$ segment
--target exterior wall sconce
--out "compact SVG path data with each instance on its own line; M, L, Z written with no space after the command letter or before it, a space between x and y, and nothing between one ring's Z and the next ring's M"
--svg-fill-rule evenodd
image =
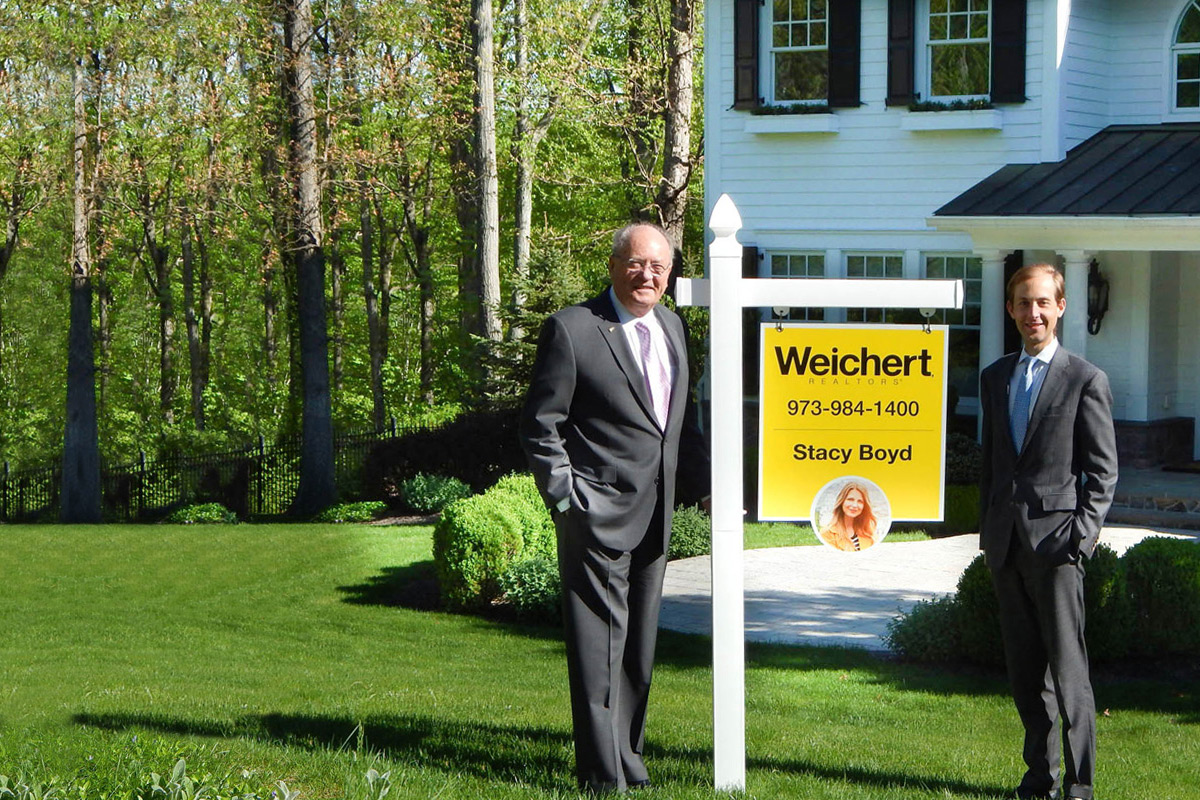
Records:
M1103 317L1109 307L1109 284L1099 271L1097 260L1092 259L1089 266L1087 290L1087 306L1088 320L1087 327L1089 334L1094 335L1099 333Z

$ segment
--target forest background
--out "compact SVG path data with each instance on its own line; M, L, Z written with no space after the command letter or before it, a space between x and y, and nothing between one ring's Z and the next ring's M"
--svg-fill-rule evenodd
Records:
M541 317L604 286L611 232L635 217L660 222L682 242L686 274L702 269L701 202L687 202L701 170L699 38L695 0L316 0L119 0L97 1L0 0L0 403L0 456L13 469L63 461L65 506L73 503L66 482L79 464L128 462L138 456L222 449L293 434L324 441L334 432L444 420L470 408L514 401L520 394Z

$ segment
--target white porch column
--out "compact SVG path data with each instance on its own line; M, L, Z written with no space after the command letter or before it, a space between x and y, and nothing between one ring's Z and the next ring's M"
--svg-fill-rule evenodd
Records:
M1009 323L1005 308L1004 283L1004 263L1007 252L998 250L975 251L980 260L982 268L980 322L980 369L989 365L1004 354L1004 326ZM977 423L981 436L982 416L980 413Z
M1086 358L1087 340L1087 276L1091 255L1089 251L1072 250L1059 252L1064 261L1064 272L1067 306L1063 317L1060 322L1060 340L1071 350L1077 354Z

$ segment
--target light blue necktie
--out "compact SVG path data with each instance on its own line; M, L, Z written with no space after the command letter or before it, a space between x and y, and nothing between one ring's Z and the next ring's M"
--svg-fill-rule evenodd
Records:
M1013 401L1011 416L1011 425L1014 444L1018 453L1021 451L1029 422L1035 375L1038 358L1029 358L1024 361L1024 379L1018 383L1016 394Z

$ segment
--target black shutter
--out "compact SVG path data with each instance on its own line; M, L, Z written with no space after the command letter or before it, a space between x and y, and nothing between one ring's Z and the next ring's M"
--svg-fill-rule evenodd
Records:
M759 14L760 0L735 0L734 35L734 109L752 109L760 106L759 81Z
M860 105L861 3L857 0L848 1L827 3L828 15L828 47L829 65L828 102L830 107L856 107Z
M757 246L753 245L743 245L742 250L742 278L759 278L759 252Z
M991 98L993 102L1010 103L1025 103L1026 43L1026 0L994 0L992 16L992 57Z
M914 72L915 28L915 0L888 0L888 49L887 58L888 68L886 105L907 105L915 100Z

